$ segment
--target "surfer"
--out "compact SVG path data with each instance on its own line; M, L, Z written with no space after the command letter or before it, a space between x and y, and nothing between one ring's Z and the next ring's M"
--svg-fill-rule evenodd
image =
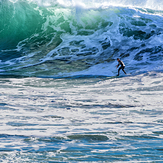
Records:
M126 75L125 69L124 71L125 65L119 58L117 58L118 64L116 67L118 68L120 64L121 66L118 70L118 75L116 76L119 76L119 73L122 68L122 70Z

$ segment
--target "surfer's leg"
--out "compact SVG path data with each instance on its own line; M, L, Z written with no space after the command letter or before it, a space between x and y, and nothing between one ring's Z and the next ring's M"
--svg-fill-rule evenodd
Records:
M118 75L116 76L119 76L119 73L122 68L121 66L118 70Z
M125 70L123 69L126 67L122 67L122 71L126 74Z

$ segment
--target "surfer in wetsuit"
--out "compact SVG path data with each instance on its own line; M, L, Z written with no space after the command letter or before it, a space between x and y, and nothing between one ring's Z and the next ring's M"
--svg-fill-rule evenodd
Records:
M118 70L118 75L116 76L119 76L119 73L122 68L122 70L126 75L125 69L124 71L125 65L119 58L117 58L118 64L116 67L118 68L120 64L121 66Z

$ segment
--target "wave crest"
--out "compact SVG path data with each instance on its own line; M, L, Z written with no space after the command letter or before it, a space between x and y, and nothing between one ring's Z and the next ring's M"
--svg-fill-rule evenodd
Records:
M57 1L37 1L31 0L29 1L0 1L3 5L1 6L0 15L2 15L0 30L0 71L4 73L13 73L32 76L57 76L77 74L78 75L87 72L87 75L91 75L93 71L94 75L103 75L102 69L105 69L105 75L111 75L115 73L114 66L114 62L117 57L121 57L127 64L128 68L128 72L139 70L143 68L148 69L151 64L157 65L162 57L163 48L162 44L163 40L162 23L162 16L156 15L158 11L140 8L128 8L129 3L134 3L135 7L137 2L131 1L115 1L115 3L121 2L120 4L125 3L126 7L107 6L103 7L89 8L93 1L90 1L88 6L86 1L80 1L74 5L67 7L58 4ZM101 2L102 6L106 1L95 1L94 5ZM71 4L75 1L63 1L67 4ZM145 4L148 1L141 1ZM94 70L98 67L98 71ZM111 4L112 1L107 1ZM80 5L82 2L84 5Z

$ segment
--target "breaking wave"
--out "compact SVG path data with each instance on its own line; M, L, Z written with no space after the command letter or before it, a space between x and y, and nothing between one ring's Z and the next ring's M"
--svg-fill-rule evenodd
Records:
M120 57L126 65L126 72L131 73L155 70L163 70L162 60L163 58L163 4L157 0L141 0L136 1L132 0L128 1L124 0L94 0L88 1L80 0L78 3L72 0L60 0L56 1L48 0L0 0L0 7L0 75L10 75L50 77L58 77L78 75L99 75L110 76L116 74L116 58Z

